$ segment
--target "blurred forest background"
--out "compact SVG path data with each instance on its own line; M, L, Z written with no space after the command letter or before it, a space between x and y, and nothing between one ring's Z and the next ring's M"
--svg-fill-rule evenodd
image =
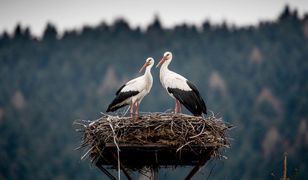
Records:
M273 171L279 178L282 173L283 152L288 152L288 176L296 175L299 180L308 176L308 21L308 15L299 18L296 10L292 10L286 7L275 21L260 22L257 26L237 27L225 23L214 25L205 20L201 28L192 25L182 24L170 29L163 28L158 17L144 31L139 28L132 29L124 19L119 19L109 26L104 22L94 27L86 26L78 30L70 30L60 36L54 24L48 23L42 38L33 37L29 28L17 25L13 35L2 31L0 38L0 179L101 179L104 175L87 161L80 161L82 152L73 150L80 144L80 134L74 132L73 121L77 119L88 119L93 120L99 117L101 112L105 112L107 106L122 83L138 75L138 71L148 56L153 56L157 63L166 50L172 51L174 59L171 68L188 78L197 85L206 101L208 108L237 127L232 130L232 148L224 152L228 159L213 161L206 166L196 179L205 179L209 174L208 170L213 169L209 179L270 179ZM164 111L174 106L173 102L159 83L158 69L153 69L154 83L152 91L142 102L141 111ZM183 168L181 170L161 171L160 179L181 178L190 168Z

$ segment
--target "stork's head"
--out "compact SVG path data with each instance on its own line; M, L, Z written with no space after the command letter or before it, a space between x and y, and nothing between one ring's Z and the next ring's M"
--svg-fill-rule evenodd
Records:
M171 62L172 58L172 53L167 51L168 52L165 52L159 63L158 63L156 67L158 67L166 62L168 62L168 64Z
M150 58L147 58L145 63L142 67L139 72L141 72L148 67L151 68L154 64L155 62L153 58L152 57L148 57Z

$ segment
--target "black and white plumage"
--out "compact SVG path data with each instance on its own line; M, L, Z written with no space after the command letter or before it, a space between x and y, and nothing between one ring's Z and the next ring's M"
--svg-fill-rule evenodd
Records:
M170 96L175 99L176 102L175 107L175 112L176 114L178 110L178 106L180 106L180 112L182 112L182 103L193 115L197 116L201 116L203 114L201 113L207 114L207 109L203 99L202 98L198 90L195 85L192 84L192 83L182 76L168 69L168 65L171 63L172 59L172 53L170 52L165 52L163 57L160 61L156 67L159 67L161 64L160 73L160 81L162 85L167 91Z
M134 106L136 106L136 114L138 117L139 109L139 105L142 100L150 91L152 87L153 82L153 78L151 73L151 69L154 64L154 59L150 57L146 59L146 61L142 68L141 68L139 72L142 72L145 68L145 74L141 76L129 81L120 87L118 91L116 92L116 96L112 102L111 102L106 111L107 112L112 112L127 105L130 105L130 116L132 117Z

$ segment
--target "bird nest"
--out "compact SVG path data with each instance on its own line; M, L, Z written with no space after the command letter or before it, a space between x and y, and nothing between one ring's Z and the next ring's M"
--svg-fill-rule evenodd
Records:
M91 160L96 161L100 159L100 158L107 159L102 156L110 156L105 153L108 147L113 146L116 150L121 151L122 147L151 147L157 147L173 150L174 153L178 153L184 149L191 151L198 149L200 153L202 149L206 150L212 147L211 155L219 155L219 149L230 145L227 131L232 127L221 120L221 118L217 118L213 115L207 116L206 118L193 116L182 114L160 113L146 113L141 115L138 119L127 117L104 115L100 118L94 121L81 121L75 122L75 124L82 125L80 130L83 134L82 142L80 147L85 147L89 150L84 154L82 158L90 156ZM157 148L154 148L157 153Z

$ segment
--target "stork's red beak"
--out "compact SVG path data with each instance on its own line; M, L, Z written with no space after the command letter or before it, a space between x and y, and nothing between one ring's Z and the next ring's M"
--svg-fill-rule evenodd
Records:
M139 71L140 74L149 64L146 62Z
M157 65L156 68L157 68L164 63L166 59L165 60L165 55L164 58L163 56Z

